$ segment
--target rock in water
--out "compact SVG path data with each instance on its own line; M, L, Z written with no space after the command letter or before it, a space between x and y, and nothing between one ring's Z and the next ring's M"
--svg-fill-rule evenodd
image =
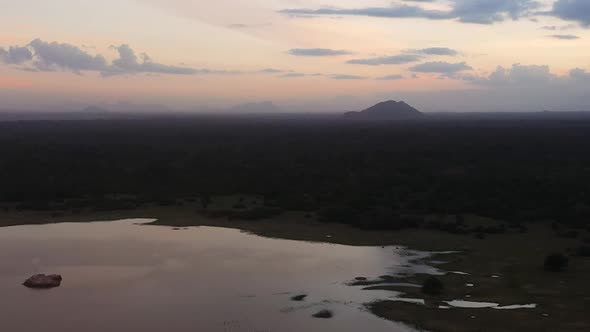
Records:
M334 317L332 316L334 315L332 311L328 310L322 310L312 316L316 318L327 319Z
M307 297L307 295L299 295L291 297L291 300L294 301L300 302L305 300Z
M60 287L62 280L62 275L52 275L38 274L31 277L24 282L23 285L29 288L51 288Z

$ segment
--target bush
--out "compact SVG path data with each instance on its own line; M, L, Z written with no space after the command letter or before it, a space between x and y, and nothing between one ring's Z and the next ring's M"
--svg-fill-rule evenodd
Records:
M560 237L573 239L577 238L579 234L578 231L573 230L569 230L569 231L562 232L558 234Z
M359 221L361 222L357 222L355 226L361 229L374 230L399 230L403 228L402 222L400 218L399 214L390 208L383 208L379 207L366 212L359 216Z
M259 207L251 209L236 211L229 217L232 219L249 220L247 221L267 219L281 214L285 211L279 208L263 207Z
M242 210L247 208L246 205L241 202L237 203L233 206L233 210L234 209Z
M580 256L586 257L590 257L590 246L583 245L585 246L580 246L577 250L577 255Z
M320 222L333 223L355 224L358 220L358 211L349 207L345 206L333 206L321 209L318 213Z
M544 264L544 267L545 271L554 272L560 272L566 270L568 266L569 262L569 258L564 255L560 253L556 253L550 255L546 257Z
M429 295L434 295L432 296L440 295L444 289L444 286L442 282L437 278L433 276L430 276L423 284L422 289L422 293Z
M507 227L503 224L499 226L489 226L484 228L483 232L487 233L488 234L503 234L507 232L506 228Z

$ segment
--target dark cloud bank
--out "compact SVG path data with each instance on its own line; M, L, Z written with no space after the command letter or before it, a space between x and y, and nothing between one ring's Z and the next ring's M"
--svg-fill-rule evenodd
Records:
M434 20L453 20L464 23L491 24L508 20L516 20L520 18L541 15L545 15L557 17L567 21L574 21L586 27L590 26L590 0L558 0L553 3L551 10L547 11L541 11L542 3L536 0L450 0L451 10L436 10L421 8L420 3L438 2L434 0L405 0L403 4L394 4L388 7L367 7L347 9L343 8L321 8L317 9L299 8L281 10L280 13L293 16L317 16L326 15L349 16L364 16L386 18L420 18Z

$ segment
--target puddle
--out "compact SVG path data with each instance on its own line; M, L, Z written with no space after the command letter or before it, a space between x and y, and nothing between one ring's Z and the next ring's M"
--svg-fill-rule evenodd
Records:
M450 307L459 308L464 308L479 309L488 308L500 310L507 310L528 309L533 309L537 308L537 304L515 305L501 306L497 303L485 302L478 302L459 300L455 300L453 301L445 301Z
M501 306L493 308L495 309L502 310L506 310L525 309L536 309L538 305L534 304L528 304L526 305L519 305Z
M457 308L491 308L499 306L499 304L497 303L481 302L476 302L460 300L455 300L453 301L445 301L449 306Z
M424 305L426 304L424 299L405 298L404 298L394 297L396 298L392 298L389 300L396 302L402 302L416 304L420 305Z

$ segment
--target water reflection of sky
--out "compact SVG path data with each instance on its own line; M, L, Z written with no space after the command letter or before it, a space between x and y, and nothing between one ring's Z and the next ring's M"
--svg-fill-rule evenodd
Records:
M411 331L404 326L377 318L362 310L362 303L395 295L384 291L363 291L359 288L347 286L346 282L360 276L372 278L411 269L415 255L408 255L402 249L391 247L356 247L262 238L235 230L204 227L178 231L165 227L140 226L135 224L150 220L125 220L127 221L83 224L62 224L0 228L0 308L3 317L0 321L0 331L101 331L176 331L218 331L279 332L300 331ZM31 291L19 284L33 273L60 273L65 278L62 287L48 291ZM334 310L335 318L328 320L313 319L310 315L322 309ZM300 294L309 294L305 302L292 302L289 297Z

